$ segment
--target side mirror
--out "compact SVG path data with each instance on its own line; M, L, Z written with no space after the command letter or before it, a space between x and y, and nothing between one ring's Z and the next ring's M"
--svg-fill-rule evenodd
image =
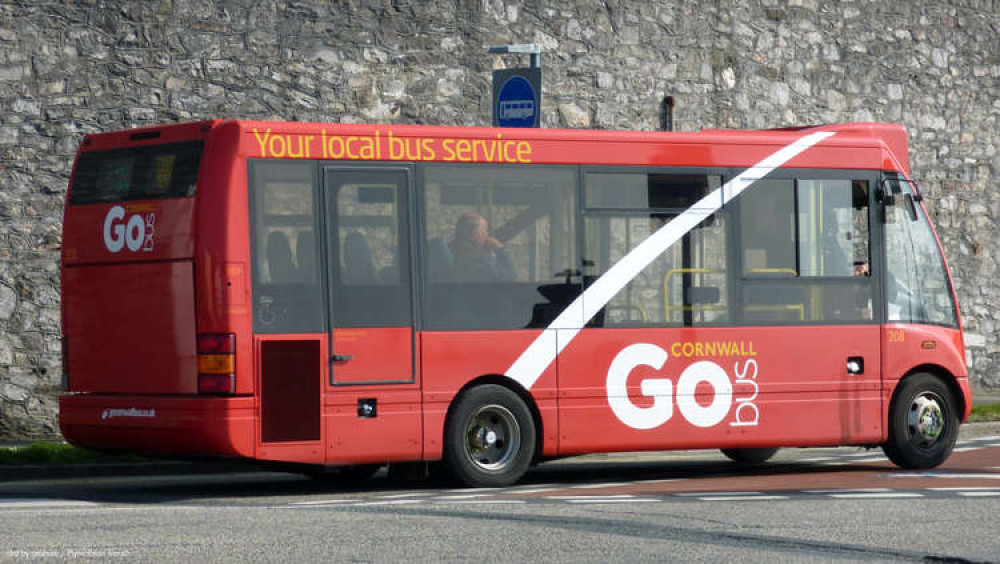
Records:
M909 217L910 221L917 221L918 215L916 207L916 203L913 196L907 193L904 197L904 209Z

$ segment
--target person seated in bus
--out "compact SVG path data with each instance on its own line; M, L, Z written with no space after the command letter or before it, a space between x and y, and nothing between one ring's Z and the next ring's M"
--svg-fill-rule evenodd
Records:
M462 214L456 222L453 238L448 245L453 256L455 272L459 281L466 282L512 281L516 279L516 270L509 254L499 240L490 235L487 220L479 214L471 211Z
M272 284L286 284L292 282L296 277L296 267L294 263L290 242L287 235L280 231L274 231L269 234L266 245L266 254L269 279Z
M378 285L377 271L373 253L366 237L358 231L352 231L345 236L343 251L344 268L342 272L342 283L349 285Z

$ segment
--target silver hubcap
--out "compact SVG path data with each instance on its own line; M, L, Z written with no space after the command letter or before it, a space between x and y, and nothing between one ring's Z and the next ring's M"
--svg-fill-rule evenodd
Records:
M515 458L520 448L520 430L517 420L507 408L495 404L481 407L470 417L466 432L465 451L466 455L475 465L484 470L492 472L503 471Z
M915 439L923 446L928 446L936 441L944 429L945 425L945 419L942 409L942 401L937 395L930 392L925 392L914 398L909 409L907 422L910 434Z

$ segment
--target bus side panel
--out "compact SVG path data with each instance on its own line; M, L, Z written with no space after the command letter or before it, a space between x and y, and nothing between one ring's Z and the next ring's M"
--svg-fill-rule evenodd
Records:
M585 329L559 356L561 454L607 451L855 444L877 441L881 435L878 325L829 327L829 326L669 329ZM847 375L847 357L864 357L866 367L862 375Z
M424 459L431 460L440 458L443 448L442 441L448 409L459 391L470 382L482 376L503 376L518 357L538 335L539 331L479 331L475 332L422 332L421 337L422 376L424 384ZM556 364L552 363L529 391L538 409L543 430L541 454L547 456L556 454L559 436L556 385ZM512 380L511 386L518 386Z
M964 411L959 416L964 422L971 410L972 402L964 356L964 348L961 332L955 329L935 326L893 323L885 325L882 334L883 345L884 405L886 419L892 397L899 380L919 366L937 366L944 369L954 378L960 389L962 397L958 398L964 406Z
M390 387L382 386L350 386L328 390L324 397L323 421L326 428L326 464L331 465L420 460L422 453L422 426L420 404L420 392L409 386ZM361 414L358 407L362 402L370 405L373 400L375 407L375 415L369 417Z

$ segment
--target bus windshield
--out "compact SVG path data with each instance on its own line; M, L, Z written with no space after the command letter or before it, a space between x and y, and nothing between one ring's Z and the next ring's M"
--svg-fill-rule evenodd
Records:
M958 321L951 288L944 261L927 219L909 182L889 178L885 183L887 198L885 210L885 229L887 268L887 309L888 321L937 324L949 327L958 327Z
M138 200L189 197L194 195L198 170L204 144L203 140L179 143L111 150L84 152L79 158L70 191L69 205L78 205Z

